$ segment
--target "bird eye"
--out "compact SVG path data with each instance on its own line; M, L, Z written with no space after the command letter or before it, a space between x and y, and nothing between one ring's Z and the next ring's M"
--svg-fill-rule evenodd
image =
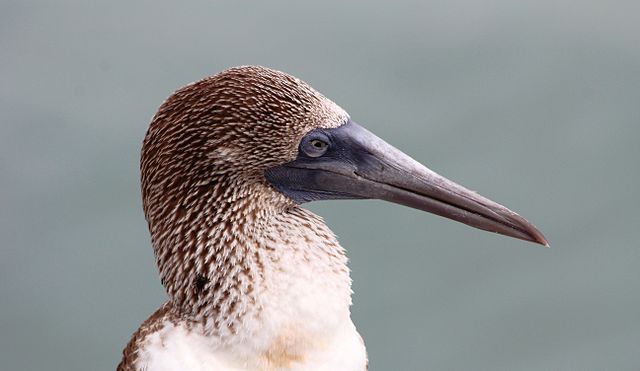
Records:
M302 143L300 148L303 153L310 157L319 157L323 155L327 150L329 146L328 142L322 139L316 138L305 138Z
M316 149L321 150L325 149L328 145L328 144L322 141L315 139L317 140L313 140L310 142L312 146L314 146Z

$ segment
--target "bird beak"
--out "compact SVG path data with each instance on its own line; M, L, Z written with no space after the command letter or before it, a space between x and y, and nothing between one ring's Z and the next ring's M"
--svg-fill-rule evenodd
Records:
M547 240L533 225L509 209L455 183L432 171L354 122L350 122L334 129L319 129L329 140L329 148L323 156L312 158L301 152L296 160L267 170L264 177L276 188L299 203L317 200L334 199L381 199L432 213L484 230L548 246Z

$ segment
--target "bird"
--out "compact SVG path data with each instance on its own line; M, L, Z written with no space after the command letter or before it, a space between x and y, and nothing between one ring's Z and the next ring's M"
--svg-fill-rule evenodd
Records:
M124 349L117 371L326 370L367 370L368 358L363 340L351 319L351 280L345 251L321 217L300 206L310 201L348 199L380 199L439 215L480 229L548 246L547 240L537 228L512 211L435 173L355 122L345 110L301 80L283 72L260 66L243 66L230 68L177 90L164 101L152 119L143 142L140 161L142 202L160 277L169 299L137 329Z

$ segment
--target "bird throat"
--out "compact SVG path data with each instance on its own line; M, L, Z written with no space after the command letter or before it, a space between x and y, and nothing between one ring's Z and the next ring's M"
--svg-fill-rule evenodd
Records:
M264 183L256 183L251 186L230 184L222 187L213 186L195 193L198 197L183 197L181 202L166 201L163 211L171 213L160 219L172 222L157 226L150 223L154 248L162 282L171 300L172 311L179 318L195 326L200 326L206 335L230 341L241 334L242 338L262 333L265 326L273 328L303 328L302 332L314 332L349 315L351 288L346 256L334 235L318 216L297 206Z

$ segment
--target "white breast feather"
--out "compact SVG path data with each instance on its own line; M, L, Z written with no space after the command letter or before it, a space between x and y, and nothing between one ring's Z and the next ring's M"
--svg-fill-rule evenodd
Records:
M364 370L366 366L366 352L363 343L350 318L351 291L349 274L342 249L329 229L320 221L321 227L305 228L298 225L294 229L289 226L270 238L275 248L259 250L271 264L264 264L264 280L257 288L259 301L251 306L260 308L259 315L246 316L239 325L234 336L223 339L213 336L205 336L200 325L188 332L183 325L175 326L167 321L162 329L148 336L139 352L137 366L139 370L154 371L182 370L186 371L265 370ZM302 211L303 223L308 223L308 217L315 217L310 212ZM293 222L289 214L287 223Z

